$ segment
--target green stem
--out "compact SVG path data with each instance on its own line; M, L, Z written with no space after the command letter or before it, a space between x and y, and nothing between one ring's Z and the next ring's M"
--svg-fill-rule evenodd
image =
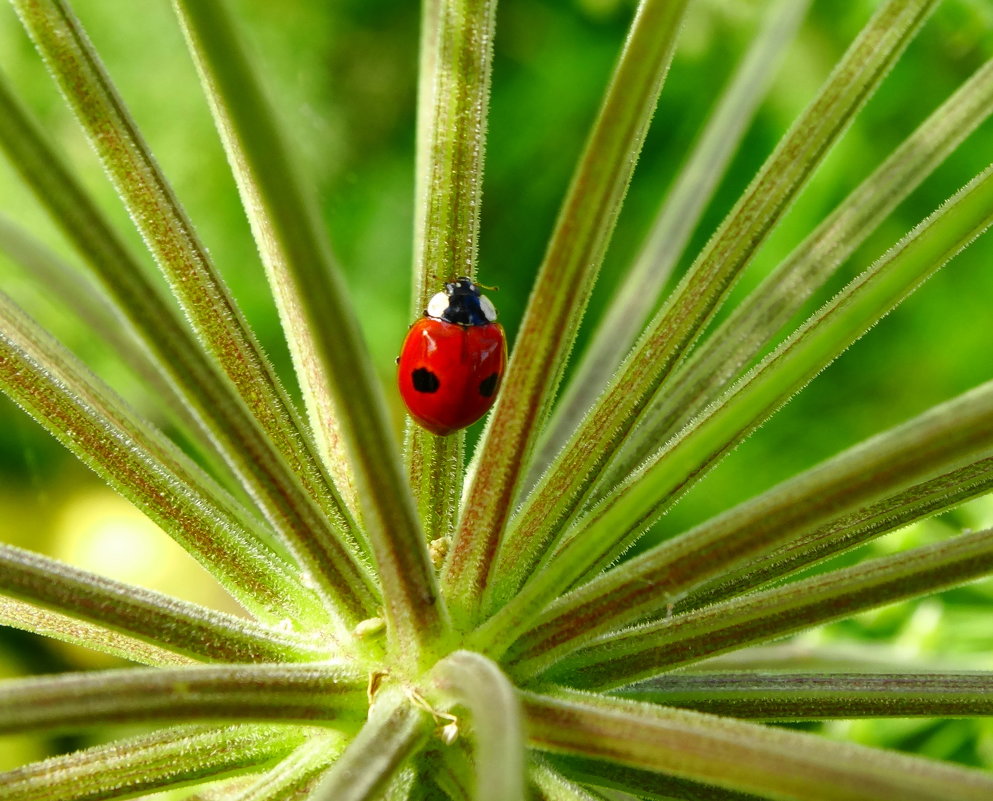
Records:
M313 321L308 305L340 307L347 314L352 308L336 299L309 300L304 296L340 293L342 285L314 203L305 190L299 169L237 34L221 3L198 4L193 8L183 0L173 2L203 85L265 269L287 341L323 467L330 473L329 500L345 532L367 549L368 545L352 514L360 509L339 418L343 410L337 407L329 387L343 377L329 372L334 365L321 360L317 327L327 327L327 320ZM352 383L353 392L363 387Z
M675 267L762 100L783 55L810 5L807 0L781 0L768 5L762 26L710 112L707 123L657 213L650 230L622 283L605 305L605 313L597 325L546 426L528 477L527 485L532 487L557 455L636 340L657 303Z
M980 577L993 570L993 531L985 530L870 561L761 592L602 638L598 643L561 660L550 671L555 676L568 676L571 685L587 687L616 687L730 650L763 642L899 600L918 597Z
M885 798L906 801L981 801L993 794L993 778L987 773L885 751L830 741L822 737L676 709L557 690L551 694L523 693L531 743L540 750L610 760L621 764L786 801L878 801Z
M536 793L537 801L606 801L606 797L593 791L591 787L584 787L570 780L554 769L545 760L535 757L531 761L531 765L529 773L532 785L532 790Z
M131 669L74 673L0 682L0 732L6 733L36 730L71 730L114 723L145 722L206 722L215 720L282 721L354 729L366 714L366 676L351 664L324 662L316 665L227 665L200 667Z
M716 787L712 784L692 781L639 769L613 762L572 756L547 754L544 759L567 775L594 787L612 789L623 793L615 801L628 801L627 792L636 798L653 799L660 801L742 801L766 801L766 797Z
M686 596L674 601L674 610L681 611L701 607L737 595L842 552L850 550L874 538L924 518L956 507L967 501L993 492L993 458L986 458L922 483L848 515L844 515L802 536L773 552L752 561L737 570L729 570L688 592Z
M451 801L477 801L472 794L474 783L475 770L468 747L461 738L451 747L431 752L423 759L419 772L419 779L429 778L431 783L436 786L439 796L428 795L426 801L435 801L439 798Z
M993 715L993 672L954 673L884 673L864 674L842 673L723 673L671 674L618 691L618 695L634 700L734 717L763 720L805 720L927 716L949 718Z
M456 651L437 664L434 670L436 686L447 696L469 709L476 746L475 761L475 790L470 796L477 801L517 801L524 797L524 781L525 741L519 700L511 683L496 664L484 656L468 651Z
M611 234L669 64L685 6L685 0L644 0L639 8L598 117L566 197L527 308L496 406L480 445L480 457L466 494L466 502L443 574L443 584L457 618L466 626L474 619L496 550L535 440L562 371Z
M260 771L298 747L305 735L291 727L241 725L221 727L181 727L118 741L35 763L0 774L0 801L102 801L227 777Z
M334 731L323 735L311 734L307 741L283 759L274 767L243 790L233 795L224 797L223 801L297 801L313 788L331 763L339 757L345 746L342 736Z
M17 11L92 144L203 345L237 390L238 401L226 381L220 406L237 419L239 431L223 431L225 451L273 526L291 542L315 583L347 621L356 622L373 614L378 600L370 579L349 550L342 541L348 541L347 527L329 497L322 472L287 397L193 227L143 139L74 14L64 0L12 0ZM205 417L215 417L217 412L205 411ZM134 278L129 276L126 286L133 286Z
M502 649L525 630L562 589L604 569L713 465L761 424L878 321L913 292L927 278L966 247L993 222L993 166L973 180L800 327L783 345L744 377L678 437L668 443L632 477L576 524L548 561L500 611L474 632L470 647L494 655L492 648Z
M497 0L427 0L422 11L422 45L418 97L417 163L415 209L413 315L421 315L432 295L441 290L443 283L464 275L475 279L479 229L490 80ZM408 422L405 441L406 463L423 527L429 539L450 536L455 528L462 488L464 435L460 432L441 439Z
M426 710L413 706L402 691L393 688L381 690L371 709L368 720L314 792L310 801L368 801L377 798L388 782L426 738L432 719Z
M64 629L69 634L80 620L198 661L217 662L253 662L306 661L328 657L327 647L282 634L252 622L145 589L106 578L9 545L0 545L0 593L47 609L65 617Z
M307 392L326 395L353 470L356 490L382 589L389 638L394 649L409 655L414 663L426 658L423 651L445 631L445 613L412 499L401 468L400 456L389 427L384 400L342 280L333 263L313 211L294 176L297 170L235 31L221 4L177 0L176 4L202 74L247 206L261 209L252 215L258 237L273 240L264 250L280 304L294 340ZM322 400L315 405L315 414L325 405Z
M149 516L215 575L222 585L250 611L273 623L289 618L299 624L326 620L326 612L309 590L302 586L292 561L266 545L253 518L157 430L145 423L117 396L0 293L0 388L32 415L69 450Z
M130 321L118 313L110 302L79 268L64 261L43 243L30 235L5 216L0 214L0 249L27 274L44 287L51 300L57 303L65 313L75 315L84 326L95 335L103 339L107 346L131 371L140 384L142 404L154 409L164 408L169 419L179 427L187 441L199 449L214 474L224 478L228 487L233 483L222 454L211 439L202 435L201 422L186 403L174 380L157 362Z
M816 228L791 254L760 283L674 374L665 389L644 412L641 423L605 471L593 493L595 498L624 479L661 443L669 439L719 395L722 389L762 352L785 325L906 197L993 112L993 61L988 61L933 113Z
M726 298L740 274L817 167L897 59L935 5L935 0L890 0L881 7L852 44L807 110L798 118L650 324L609 385L516 516L498 556L492 584L494 593L486 610L491 612L510 599L539 563L550 558L569 525L577 518L598 476L634 426L652 398Z
M357 622L371 615L378 604L371 580L357 564L345 564L337 555L342 549L332 535L321 537L314 533L325 530L332 519L326 507L319 509L306 496L318 497L325 490L307 479L307 471L301 463L292 468L259 425L235 389L204 352L157 286L145 275L147 269L134 258L61 159L47 144L39 125L33 123L0 78L0 141L33 190L101 279L120 312L129 319L185 399L253 498L259 502L283 543L279 549L291 548L296 558L316 547L315 560L325 566L318 575L341 563L345 572L326 589L332 598L339 599L343 617ZM302 477L306 490L297 482Z
M197 660L95 623L81 620L0 594L0 624L41 636L68 643L137 664L151 666L178 666L195 664Z
M837 456L777 486L762 495L641 554L556 601L529 632L511 650L518 659L537 659L549 665L565 652L592 641L603 632L618 629L642 619L670 612L677 599L712 579L723 584L727 574L739 569L751 574L762 557L778 567L784 558L775 554L780 545L793 552L811 529L918 481L993 452L993 381ZM859 522L854 526L862 540L864 515L857 515Z

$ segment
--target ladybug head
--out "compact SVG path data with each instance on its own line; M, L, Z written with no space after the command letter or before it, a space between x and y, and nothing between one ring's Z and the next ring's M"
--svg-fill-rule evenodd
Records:
M485 325L496 321L497 315L495 308L488 298L480 294L480 288L467 277L462 277L454 281L445 283L444 291L436 294L431 298L425 313L429 317L464 326Z

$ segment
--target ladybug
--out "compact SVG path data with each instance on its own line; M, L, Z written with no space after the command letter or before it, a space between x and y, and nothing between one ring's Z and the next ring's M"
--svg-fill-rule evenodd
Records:
M403 344L398 361L398 388L409 412L416 422L436 435L446 436L479 420L494 403L507 360L506 340L502 326L496 322L496 311L492 303L480 293L480 287L465 276L444 285L444 291L433 295L422 318L412 325Z

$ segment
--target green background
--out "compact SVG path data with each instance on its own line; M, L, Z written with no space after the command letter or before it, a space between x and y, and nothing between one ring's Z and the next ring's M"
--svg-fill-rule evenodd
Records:
M287 1L239 0L233 2L268 88L316 194L400 432L404 415L392 388L394 357L411 318L409 309L418 8L408 0ZM478 278L500 289L492 295L512 342L570 175L624 36L634 4L615 0L503 0L498 15ZM657 528L654 537L675 533L852 444L993 377L993 238L987 235L949 265L716 469ZM288 356L251 237L192 66L166 0L78 0L74 5L162 166L287 384L293 385ZM946 0L816 175L735 290L737 299L777 263L930 112L993 53L993 5L985 0ZM161 553L152 532L133 553L126 548L134 518L95 486L95 479L5 399L0 399L0 539L69 558L86 551L90 569L121 570ZM616 284L766 5L758 0L697 0L692 3L669 77L577 346L581 346ZM685 268L877 5L869 0L816 1L682 262ZM991 584L982 582L923 603L888 608L817 634L887 644L910 659L992 668ZM8 6L0 6L0 67L137 250L141 242ZM809 308L815 308L993 159L993 126L985 124L881 226ZM828 724L827 731L976 764L993 765L993 728L975 722L888 721L882 724ZM153 420L158 408L106 349L28 277L0 256L0 284ZM107 663L17 632L0 639L0 676ZM72 253L7 163L0 158L0 209L68 257ZM941 520L886 539L872 548L879 552L993 522L993 507L980 501ZM173 554L167 575L129 574L129 578L196 597L211 581ZM0 739L0 769L80 739L53 745ZM98 548L107 515L120 522L121 536Z

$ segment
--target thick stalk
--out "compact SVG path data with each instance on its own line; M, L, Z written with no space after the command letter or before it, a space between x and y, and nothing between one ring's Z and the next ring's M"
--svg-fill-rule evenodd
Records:
M565 200L532 293L496 406L480 445L480 457L466 496L466 502L442 577L453 607L453 616L467 625L474 619L496 550L537 434L557 384L620 209L669 65L686 0L645 0L640 5L608 91Z
M418 97L417 163L415 208L413 317L421 316L432 294L441 290L443 283L464 275L475 279L491 69L497 0L428 0L422 4L421 56ZM429 539L451 536L456 524L462 487L464 435L460 432L439 438L408 421L405 440L405 458L422 525Z

